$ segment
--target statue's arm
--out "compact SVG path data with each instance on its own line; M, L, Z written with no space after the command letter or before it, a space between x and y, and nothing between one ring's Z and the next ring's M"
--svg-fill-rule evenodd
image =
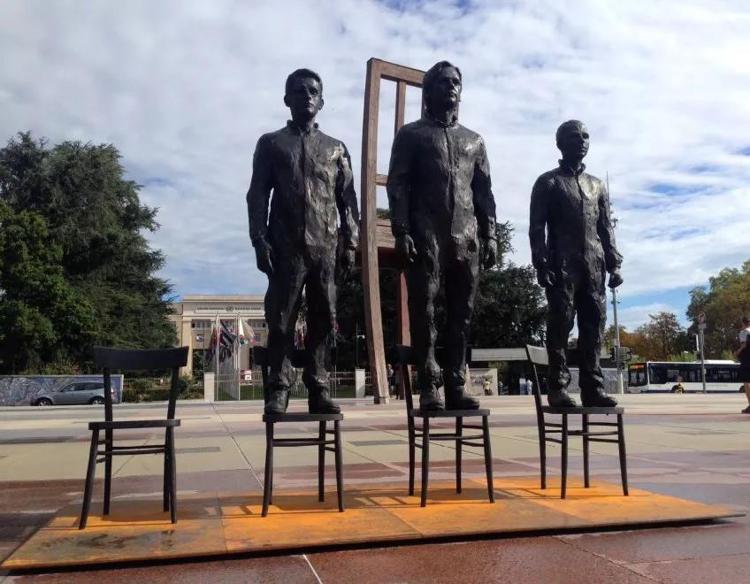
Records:
M386 189L388 198L391 218L391 226L393 234L397 237L409 234L410 180L413 148L407 132L402 128L396 135L392 148Z
M598 201L599 211L597 229L604 252L606 270L611 273L619 270L622 262L622 257L616 247L613 225L612 226L609 196L606 186L601 182L601 193Z
M336 202L339 214L342 238L347 249L356 249L359 241L359 214L350 156L346 147L342 144L343 151L339 160L336 184Z
M539 177L534 185L531 193L529 235L532 259L532 264L537 271L544 269L547 263L548 253L546 238L546 230L549 212L549 185L547 180L543 177Z
M254 245L260 241L265 241L268 218L268 205L273 184L272 167L267 136L261 136L257 143L253 159L253 171L250 185L247 195L247 201L250 237Z
M485 145L482 139L475 165L474 174L472 181L472 186L474 209L477 220L480 239L496 239L496 209L494 196L491 187L491 181L489 164Z

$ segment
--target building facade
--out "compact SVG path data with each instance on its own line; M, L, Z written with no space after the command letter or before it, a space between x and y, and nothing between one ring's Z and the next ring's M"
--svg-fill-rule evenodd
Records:
M210 346L212 331L223 320L232 330L236 330L237 322L241 320L246 333L254 335L249 343L239 348L239 362L241 370L250 368L250 352L253 345L266 345L267 329L265 318L263 295L185 295L180 302L175 303L173 313L170 318L176 329L178 346L189 346L188 364L179 374L200 374L203 368L203 358Z

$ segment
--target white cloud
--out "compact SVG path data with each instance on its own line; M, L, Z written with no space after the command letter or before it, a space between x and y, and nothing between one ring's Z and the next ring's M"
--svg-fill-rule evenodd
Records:
M28 128L55 141L70 139L111 142L120 149L131 176L144 185L143 200L160 208L161 229L150 240L168 255L164 273L180 292L262 293L267 282L256 270L248 239L244 196L249 182L252 151L259 134L281 127L288 116L281 100L285 75L301 65L318 70L324 78L326 105L319 120L324 130L348 143L359 182L363 90L366 59L374 56L422 69L445 57L462 67L465 82L461 122L484 135L488 145L500 218L516 224L516 263L530 260L526 235L529 191L537 175L555 165L554 128L572 116L586 121L593 135L588 170L602 177L609 172L620 246L625 257L623 298L700 284L721 268L747 259L746 224L750 211L750 156L736 154L749 146L750 7L742 0L586 1L499 2L488 0L465 4L445 1L404 3L401 10L368 0L181 3L163 1L97 2L7 0L0 5L0 52L9 56L0 72L0 137ZM379 168L386 167L392 132L382 131ZM383 100L394 93L386 87Z

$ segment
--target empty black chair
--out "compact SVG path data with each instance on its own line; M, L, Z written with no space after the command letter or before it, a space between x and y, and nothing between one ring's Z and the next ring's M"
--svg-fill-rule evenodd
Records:
M582 436L583 443L584 485L587 489L590 485L589 474L589 442L605 442L618 444L623 494L628 495L626 455L623 421L624 408L619 406L613 407L578 407L570 408L547 406L542 405L538 366L549 366L547 348L527 345L526 350L528 359L532 366L535 381L533 391L537 418L540 454L541 488L546 489L546 442L553 442L561 445L561 498L566 498L568 451L568 436ZM581 416L581 430L570 430L568 424L568 417L572 416ZM590 421L590 416L615 415L618 422L598 421ZM561 416L561 423L545 421L545 414ZM615 430L591 431L591 427L601 427L616 428ZM547 434L560 434L559 438Z
M96 465L101 462L105 463L103 514L108 516L110 509L112 457L120 455L164 454L163 511L171 511L171 522L176 524L176 470L174 440L174 428L180 425L180 420L175 418L176 401L179 390L179 368L187 364L188 347L169 349L141 350L95 347L94 352L95 365L103 370L105 390L104 421L88 423L92 434L79 529L85 529L91 502ZM171 381L166 418L158 419L113 421L111 370L158 370L171 369ZM139 446L119 446L114 443L114 430L141 429L146 428L165 428L164 443ZM105 440L100 440L100 434L103 430Z
M409 366L414 363L412 346L395 345L388 353L389 361L399 372L400 382L406 403L409 449L409 495L414 495L415 463L416 448L420 448L422 452L421 487L421 506L425 507L427 502L430 442L434 440L454 441L456 449L456 493L462 493L462 446L483 447L489 501L494 504L493 470L488 419L490 413L489 409L466 410L441 410L437 411L414 409ZM455 419L455 432L446 432L436 433L430 431L430 419ZM481 424L464 424L464 418L481 418ZM481 430L482 434L466 435L462 432L466 429ZM415 419L421 419L421 427L416 426Z
M325 501L324 484L325 456L326 451L334 452L338 505L339 511L344 512L343 497L343 477L341 435L340 423L343 419L343 414L314 414L303 412L295 412L274 415L264 414L263 418L266 428L266 443L262 516L266 517L273 497L273 453L275 447L318 446L318 496L320 503ZM275 423L318 422L318 435L312 438L275 438ZM264 388L264 402L267 401L268 385L267 381L269 368L266 348L255 346L253 350L253 363L261 368ZM292 366L299 368L304 366L307 353L303 350L295 349L292 355ZM328 422L333 422L333 430L328 429ZM333 435L332 440L328 435Z

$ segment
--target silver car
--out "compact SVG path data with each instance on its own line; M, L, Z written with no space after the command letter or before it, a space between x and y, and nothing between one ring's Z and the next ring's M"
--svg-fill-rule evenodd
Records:
M73 382L54 390L36 397L32 400L31 405L36 406L65 405L100 404L104 404L104 386L103 382L95 381L83 381L81 382Z

